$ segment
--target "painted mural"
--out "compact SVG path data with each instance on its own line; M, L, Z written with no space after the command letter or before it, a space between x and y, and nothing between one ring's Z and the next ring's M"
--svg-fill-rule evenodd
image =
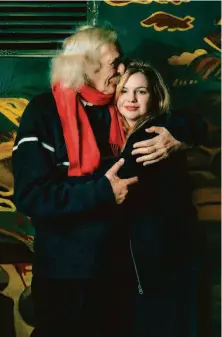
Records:
M0 135L0 211L5 213L12 212L14 213L16 221L12 221L12 216L10 221L0 226L0 234L8 235L22 242L32 248L33 238L33 230L30 222L28 218L23 215L16 213L16 208L13 202L13 184L12 161L12 152L16 135L16 130L11 129L13 130L4 134ZM0 109L1 117L11 123L14 127L18 128L20 119L25 108L28 103L28 100L24 98L0 98Z
M22 263L4 264L4 256L1 256L0 273L0 312L5 312L4 317L0 317L0 336L5 337L28 337L33 329L33 318L32 303L30 299L30 290L32 265L29 263ZM12 156L12 151L16 134L16 129L1 135L0 140L0 208L1 216L0 235L7 240L13 240L25 246L32 252L34 239L33 230L30 220L23 215L16 212L16 208L13 202L13 191ZM1 117L7 119L7 122L12 123L13 127L18 127L20 119L25 108L29 101L24 98L0 98L0 107ZM15 254L19 254L19 250L15 250ZM5 242L0 241L0 245Z
M174 1L168 0L170 1L162 0L139 0L123 1L125 0L113 1L105 0L106 3L112 6L125 6L129 4L135 3L142 4L151 4L152 2L156 2L160 4L168 4L170 3L174 5L180 5L188 2L191 0L179 1Z
M201 146L190 149L187 153L188 164L193 185L193 201L197 209L200 223L206 229L212 265L212 286L213 306L212 311L213 337L220 337L220 235L221 207L221 31L220 2L214 1L176 1L154 0L110 1L100 1L98 17L98 23L112 25L119 33L119 39L125 54L129 57L148 61L156 67L162 74L169 87L172 98L172 105L176 112L190 115L196 113L207 122L208 134L206 143ZM32 97L48 88L49 58L37 58L33 57L15 58L0 57L0 219L0 246L9 239L14 243L18 242L31 252L33 248L34 232L30 219L17 212L13 200L13 180L11 160L13 145L20 119L28 102ZM4 336L1 330L2 325L4 333L14 337L28 337L34 325L30 297L31 263L20 263L8 264L6 257L6 262L0 261L0 307L7 308L10 319L7 326L0 320L0 336ZM20 254L19 248L15 254Z

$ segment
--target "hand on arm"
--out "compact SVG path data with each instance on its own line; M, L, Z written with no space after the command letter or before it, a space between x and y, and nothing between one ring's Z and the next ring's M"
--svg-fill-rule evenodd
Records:
M139 163L143 163L144 166L152 164L157 162L168 157L172 152L187 148L185 144L175 139L171 134L165 127L161 127L153 126L146 130L147 133L155 133L158 135L153 138L138 142L133 145L134 149L132 152L132 155L141 155L135 160Z
M172 112L168 115L165 127L161 126L154 126L146 130L149 134L154 132L158 135L152 139L148 139L145 141L135 143L134 146L133 155L140 155L137 161L143 163L143 165L148 165L159 161L163 159L168 157L171 153L175 151L179 151L188 149L193 146L196 146L206 144L207 140L208 130L207 125L201 115L195 114L180 114Z

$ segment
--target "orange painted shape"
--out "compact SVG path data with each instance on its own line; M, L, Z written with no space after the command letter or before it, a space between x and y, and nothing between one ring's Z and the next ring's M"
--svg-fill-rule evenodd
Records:
M165 29L166 29L170 32L179 31L185 31L190 29L194 26L190 23L195 20L195 18L190 16L186 16L183 18L178 17L165 12L159 11L160 12L156 12L147 18L141 21L141 25L148 28L153 26L156 31L161 31Z

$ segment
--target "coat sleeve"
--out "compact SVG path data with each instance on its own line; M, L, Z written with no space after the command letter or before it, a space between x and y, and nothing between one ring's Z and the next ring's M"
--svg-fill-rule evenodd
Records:
M103 205L116 203L115 201L111 185L108 179L104 176L99 179L94 179L93 176L81 177L68 177L59 178L57 173L58 169L55 158L55 150L41 138L43 133L44 121L42 122L41 127L39 121L42 115L42 104L39 105L38 100L33 99L28 105L24 112L16 138L12 156L14 180L14 201L18 211L23 213L31 217L49 217L53 216L77 214L84 212L90 212Z

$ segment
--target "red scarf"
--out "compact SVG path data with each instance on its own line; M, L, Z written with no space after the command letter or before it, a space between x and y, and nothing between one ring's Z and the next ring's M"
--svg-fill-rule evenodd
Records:
M79 93L84 100L98 106L102 106L110 103L113 95L106 95L93 88L86 85L82 86L77 94L72 88L64 88L58 83L52 87L53 93L56 103L62 126L69 159L69 165L68 176L80 176L91 173L100 166L100 153L93 132L83 105L78 94ZM109 105L109 109L111 117L111 122L109 140L109 144L111 145L114 155L118 155L119 151L123 145L125 139L120 118L113 105ZM105 126L101 125L101 129Z

